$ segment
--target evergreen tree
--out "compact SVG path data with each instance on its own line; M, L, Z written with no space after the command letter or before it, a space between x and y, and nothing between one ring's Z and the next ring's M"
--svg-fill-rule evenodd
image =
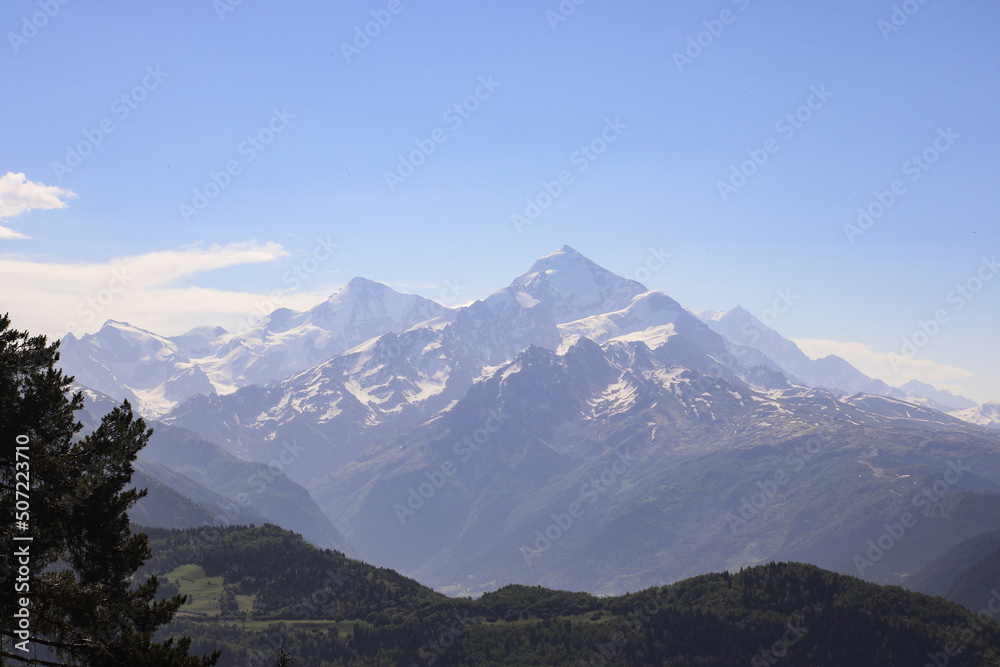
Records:
M274 667L286 667L295 663L290 654L285 651L284 642L284 638L283 638L277 658L274 664Z
M25 584L16 595L0 594L3 640L0 659L4 664L171 666L214 665L219 654L204 658L188 656L189 638L156 643L151 639L158 627L170 621L183 600L182 595L154 603L158 582L154 576L143 582L133 580L136 571L150 555L146 535L131 533L127 512L146 492L129 488L133 462L151 434L141 419L135 419L127 401L104 417L96 431L81 439L77 437L82 427L73 414L84 406L82 393L68 394L72 379L56 368L58 342L48 344L46 338L11 329L8 315L0 317L0 504L5 515L0 534L4 547L4 580ZM21 597L29 599L27 621L19 617ZM38 649L37 654L24 652L24 648Z

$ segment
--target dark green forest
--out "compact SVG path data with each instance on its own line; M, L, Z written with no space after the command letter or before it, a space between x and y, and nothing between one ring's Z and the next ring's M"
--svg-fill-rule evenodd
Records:
M296 665L323 667L335 665L672 665L688 667L779 664L791 666L892 665L1000 665L1000 625L951 602L890 586L884 587L803 564L773 563L729 573L703 575L671 585L608 598L511 584L477 599L449 598L395 572L351 560L339 552L318 550L293 533L269 525L183 530L146 529L153 555L138 575L158 574L166 595L195 589L197 577L177 575L194 572L211 585L181 610L161 636L191 636L193 654L223 650L218 665L274 665L282 648Z

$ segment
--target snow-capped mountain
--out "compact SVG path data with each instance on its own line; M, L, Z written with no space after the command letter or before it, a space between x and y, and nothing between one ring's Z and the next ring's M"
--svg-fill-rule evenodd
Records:
M698 339L704 345L720 353L725 351L723 339L692 315L673 299L659 291L649 291L636 295L622 308L604 312L560 325L560 331L571 341L582 336L599 343L614 339L625 340L646 340L656 347L672 336L683 333Z
M839 400L847 404L852 405L871 413L891 418L921 421L937 425L945 425L956 426L961 425L963 420L943 412L912 401L898 399L893 397L860 393L841 397Z
M399 334L385 333L325 362L266 388L246 387L229 396L192 398L170 412L163 420L201 434L238 456L263 461L280 454L280 443L293 438L307 446L306 463L288 472L298 482L309 485L354 459L368 447L431 418L463 397L477 379L485 377L533 345L553 351L589 335L600 341L644 340L661 363L670 363L706 372L712 369L725 379L749 378L749 371L738 363L722 362L726 341L664 294L648 291L640 284L618 278L565 246L559 251L544 258L507 286L483 299L453 310L449 317L425 322ZM558 323L565 313L585 313L597 307L593 304L625 305L616 311L562 324Z
M906 394L908 401L921 404L943 412L959 410L978 407L976 402L963 396L954 394L950 391L939 389L929 384L912 379L898 388Z
M448 321L451 310L420 296L399 293L383 284L357 277L321 303L304 313L282 308L274 311L254 326L231 334L220 327L201 326L177 337L165 337L124 323L109 321L100 331L77 338L70 334L61 341L62 368L81 382L119 400L129 398L141 415L156 419L184 400L197 394L230 393L240 387L282 379L329 359L373 337L388 332L399 333L426 320Z
M935 409L936 401L963 400L919 385L906 386L927 396L919 401L862 374L837 356L815 361L742 309L696 317L667 295L614 275L565 245L486 298L452 309L359 278L309 312L274 311L253 329L232 333L204 326L170 339L115 323L78 345L70 361L122 392L159 391L167 401L165 382L198 371L213 389L190 394L161 410L162 462L230 498L243 484L231 474L213 485L210 472L197 476L182 454L189 439L215 444L228 455L215 459L280 469L291 489L306 486L326 516L370 561L394 567L455 593L475 593L513 581L613 593L631 590L710 569L728 569L775 558L803 560L851 572L853 555L880 526L896 520L916 493L933 485L950 462L962 466L950 500L916 530L912 548L896 550L865 577L895 582L976 531L1000 529L1000 436ZM129 334L117 356L104 353L125 331Z
M399 333L425 320L448 317L449 310L426 298L398 292L383 284L362 278L354 278L325 301L303 313L284 308L273 311L257 325L234 333L223 333L207 344L208 354L196 357L196 361L206 372L223 394L240 387L282 379L323 362L365 341L387 332Z
M942 455L977 461L963 488L1000 493L1000 460L991 449L998 441L944 414L887 397L857 395L844 402L831 392L805 388L760 391L664 361L642 341L609 341L602 346L582 337L560 354L533 346L476 383L461 400L432 419L398 434L310 487L322 508L371 561L396 568L455 594L478 593L508 583L537 583L611 593L642 588L650 583L682 577L705 568L733 567L774 558L805 559L849 572L854 545L864 545L870 516L899 512L900 499L935 477ZM964 537L1000 521L967 516L961 530ZM740 509L756 493L759 507ZM794 539L787 534L789 525L798 526Z
M1000 402L996 401L991 401L975 407L958 410L951 412L952 415L967 422L996 429L1000 429Z
M805 355L796 344L771 329L742 307L736 307L728 311L722 312L707 311L699 314L705 323L730 341L734 355L741 359L758 359L754 351L762 353L790 378L810 386L830 388L847 393L864 393L905 398L905 394L880 380L869 378L840 357L833 355L814 360Z
M848 394L863 393L890 397L918 404L940 412L947 412L977 406L974 401L916 380L912 380L897 388L865 375L841 357L831 355L814 360L805 355L793 341L786 339L743 308L736 307L728 311L705 311L696 314L710 327L727 338L734 355L747 365L760 364L779 370L792 380L811 386L829 388Z
M373 443L428 418L463 396L481 371L482 363L466 354L466 347L456 344L450 331L420 326L398 335L389 333L373 339L344 354L268 387L248 386L226 396L194 396L165 415L163 422L189 429L242 458L267 462L280 455L285 442L296 441L302 449L299 462L284 471L294 480L307 484L352 460Z
M569 322L590 316L617 310L627 306L635 296L648 290L639 282L621 277L603 268L565 244L557 251L536 261L526 272L514 280L511 287L521 288L516 292L536 301L544 301L551 304L557 323Z
M163 421L193 430L242 457L265 461L279 452L281 442L293 437L307 445L306 463L288 473L301 483L311 483L358 456L365 448L431 417L463 397L475 380L489 369L508 362L531 344L554 349L561 343L557 312L585 312L604 303L625 303L635 295L646 291L642 285L620 279L566 246L541 260L507 286L481 299L397 333L383 333L325 362L263 389L252 385L227 396L192 398L168 413Z
M215 392L215 387L202 368L191 360L175 341L128 324L109 320L98 332L77 338L71 334L62 339L60 346L60 365L67 374L75 377L77 383L107 394L117 400L129 399L139 414L152 419L162 415L179 402L194 394L209 394Z

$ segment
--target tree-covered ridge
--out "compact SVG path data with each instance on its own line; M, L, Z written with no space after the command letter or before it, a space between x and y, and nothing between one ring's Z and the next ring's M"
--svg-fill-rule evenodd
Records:
M223 648L220 665L272 665L281 642L298 664L315 665L650 665L717 666L742 664L821 665L924 665L937 656L949 665L1000 666L1000 625L952 603L891 586L884 587L803 564L769 564L732 573L708 574L666 586L612 598L512 584L476 599L448 598L394 572L348 559L338 552L317 550L294 534L272 526L178 531L150 530L151 571L163 573L185 563L197 564L243 595L256 595L251 610L223 612L211 618L184 617L170 629L193 637L192 651Z
M441 595L391 570L374 567L348 558L338 551L316 549L296 533L269 524L259 527L205 527L186 530L146 529L154 555L146 564L143 573L165 573L181 565L192 563L203 567L208 577L222 576L227 585L232 585L242 594L256 596L252 616L256 620L287 619L287 620L365 618L370 614L390 615L404 613L442 599Z
M94 430L82 438L76 413L82 408L83 395L69 391L73 379L57 369L59 343L10 328L9 316L0 316L0 504L7 518L0 525L4 557L0 564L6 588L0 598L0 664L202 666L215 664L215 657L189 656L187 638L157 644L152 638L158 627L170 621L184 600L180 597L156 600L158 580L134 575L149 555L145 534L131 531L127 512L146 492L131 488L132 464L151 435L142 419L136 419L127 400L102 417Z

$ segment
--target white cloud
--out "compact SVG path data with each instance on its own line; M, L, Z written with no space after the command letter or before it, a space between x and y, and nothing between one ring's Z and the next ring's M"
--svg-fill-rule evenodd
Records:
M892 386L898 386L914 379L942 388L947 388L953 391L961 391L962 387L953 381L974 376L970 371L937 363L926 359L910 359L895 352L881 353L873 351L869 346L859 343L809 339L795 339L794 341L805 354L811 358L816 359L832 354L844 358L862 372L871 377L880 379Z
M55 186L47 186L41 183L28 181L24 173L9 172L0 177L0 219L12 218L26 211L34 209L39 210L59 209L68 206L64 200L78 196L71 191ZM19 239L28 237L8 227L0 226L0 239Z
M326 298L332 290L327 286L315 285L314 292L290 291L283 283L263 292L246 292L195 286L175 287L179 279L215 269L249 264L272 263L288 256L288 252L278 243L233 243L207 247L197 246L119 258L100 263L63 263L0 259L0 284L5 286L0 312L9 312L15 328L59 338L70 331L80 334L96 331L108 319L120 320L165 335L177 335L197 325L212 324L233 330L250 315L262 316L279 307L302 309L310 307ZM280 290L281 296L274 298L274 290Z
M27 236L7 227L0 225L0 240L6 240L21 239L28 238Z

